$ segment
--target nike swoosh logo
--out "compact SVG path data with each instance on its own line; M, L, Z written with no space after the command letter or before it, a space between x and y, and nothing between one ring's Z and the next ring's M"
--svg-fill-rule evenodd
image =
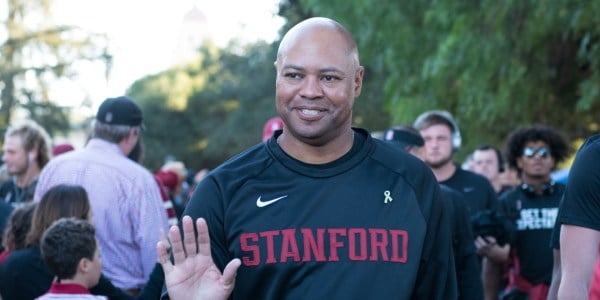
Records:
M264 207L274 203L282 199L287 197L289 195L285 195L271 200L265 201L261 201L261 197L260 195L256 202L257 207Z

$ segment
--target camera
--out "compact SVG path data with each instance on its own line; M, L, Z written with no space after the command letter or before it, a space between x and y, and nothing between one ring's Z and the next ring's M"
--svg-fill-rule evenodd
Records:
M516 232L516 228L512 221L500 212L493 210L483 210L472 216L470 221L473 229L473 233L475 237L480 236L484 238L487 236L491 236L495 238L498 245L502 246L507 243L511 244L514 240Z

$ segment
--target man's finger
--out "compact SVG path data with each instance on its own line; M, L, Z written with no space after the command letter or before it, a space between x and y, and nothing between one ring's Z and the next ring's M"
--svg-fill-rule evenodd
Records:
M211 255L211 251L210 238L208 230L208 227L205 220L202 218L198 218L196 221L196 227L198 231L198 252L202 255L208 256L210 257Z
M184 249L187 256L195 256L197 252L197 246L196 237L193 225L192 218L189 216L184 216L182 220L183 224L183 228L184 236L183 234L184 242Z
M171 250L174 260L174 264L178 264L183 262L185 258L185 254L182 243L180 232L178 227L176 226L172 226L169 231L169 238L171 242Z
M165 274L169 274L173 269L173 266L170 261L170 255L167 250L167 244L162 240L157 243L157 246L158 260L162 267L165 273Z
M241 264L241 260L237 258L229 262L225 268L223 272L223 276L222 277L224 288L230 291L234 289L233 288L235 284L235 279L237 275L237 272Z

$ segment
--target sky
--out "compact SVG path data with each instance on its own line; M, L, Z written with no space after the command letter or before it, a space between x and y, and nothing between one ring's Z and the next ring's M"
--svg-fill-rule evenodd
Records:
M278 0L94 0L55 0L52 13L54 21L59 24L76 25L88 31L98 33L106 33L110 39L110 48L113 55L113 66L109 80L105 80L103 67L98 63L78 66L81 75L74 81L58 82L51 97L58 99L64 105L77 107L86 96L97 106L105 98L123 95L128 87L136 80L148 75L157 73L166 69L173 65L173 55L181 32L184 17L194 6L206 16L208 33L217 45L224 46L232 39L250 42L258 40L273 41L277 36L278 31L284 20L277 16Z

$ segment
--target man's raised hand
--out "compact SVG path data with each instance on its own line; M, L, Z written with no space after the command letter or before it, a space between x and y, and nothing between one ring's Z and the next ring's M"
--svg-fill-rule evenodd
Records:
M162 240L157 244L157 249L159 261L163 268L165 275L165 281L170 299L175 300L191 299L195 300L206 299L227 299L234 288L237 271L242 262L237 258L228 263L222 275L219 269L214 263L211 256L210 239L206 222L202 217L196 220L198 235L196 239L192 218L185 215L182 220L183 232L183 243L178 226L172 226L169 231L168 236L171 243L171 250L173 257L173 264L168 253L168 241Z

